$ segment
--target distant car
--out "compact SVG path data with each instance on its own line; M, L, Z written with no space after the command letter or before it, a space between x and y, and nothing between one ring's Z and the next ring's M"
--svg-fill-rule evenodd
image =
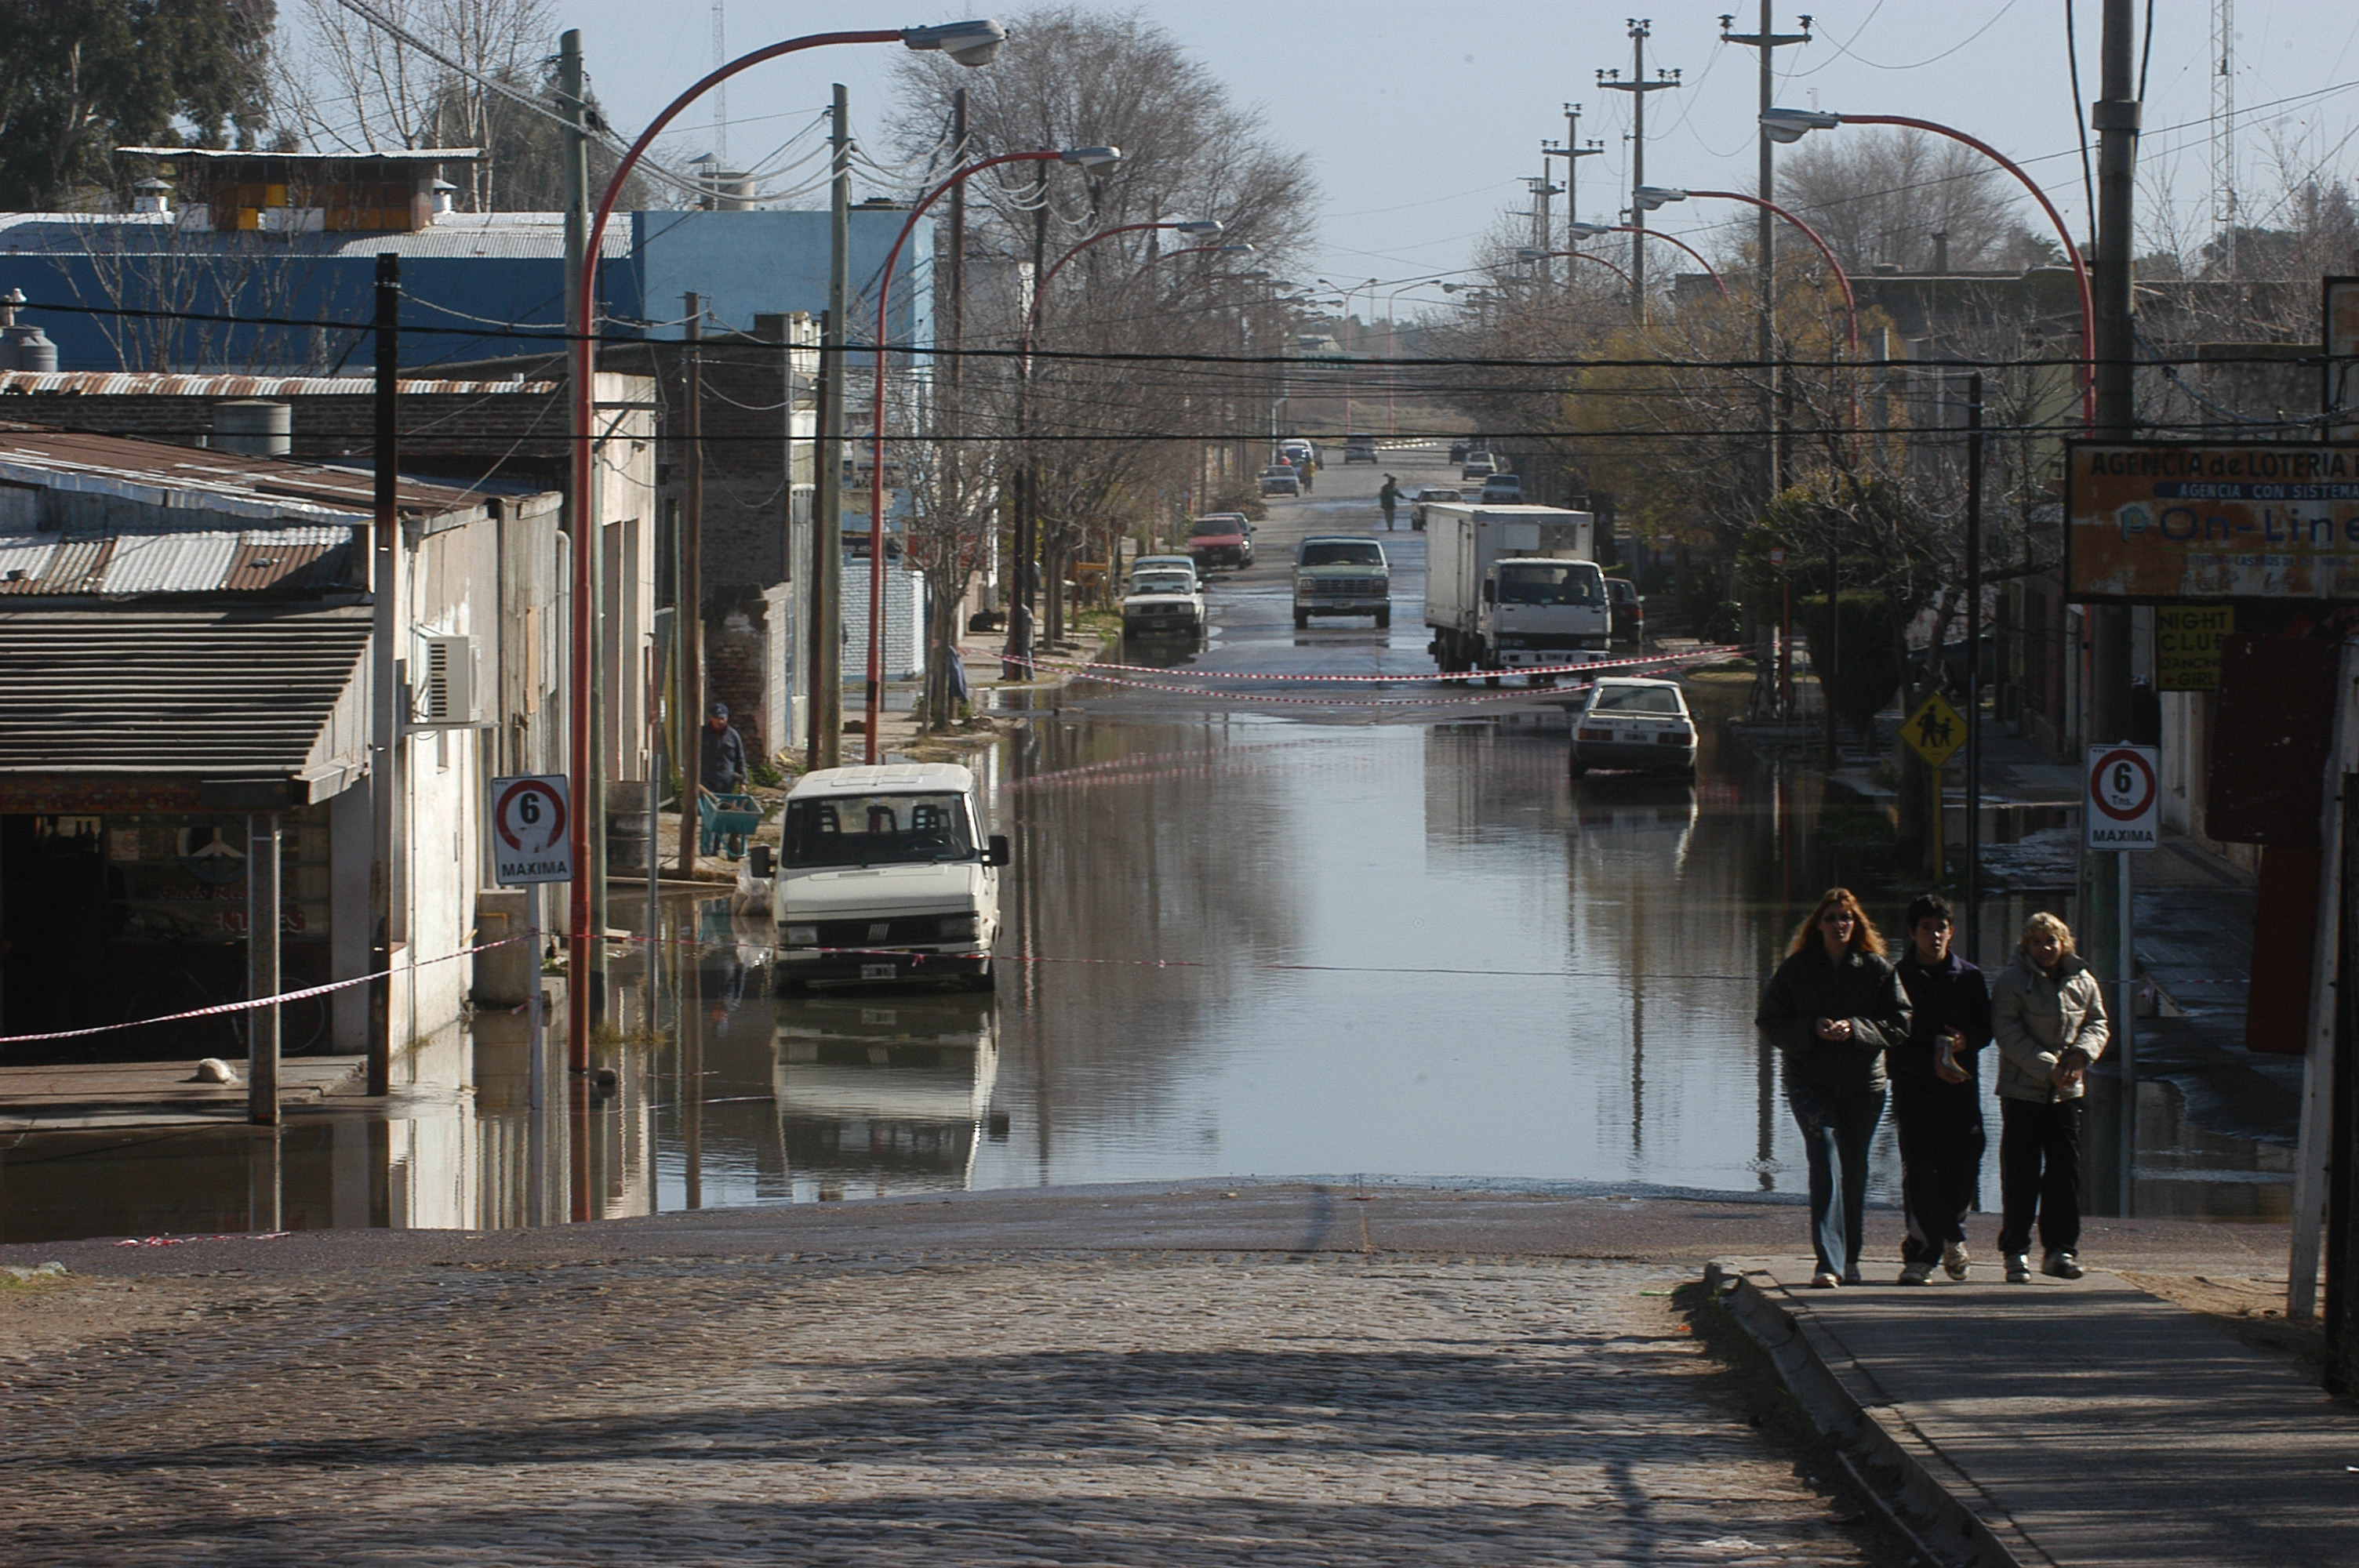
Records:
M1375 466L1378 460L1375 437L1366 434L1347 434L1344 438L1344 462L1347 466L1355 462L1364 462Z
M1299 496L1301 492L1300 474L1297 469L1288 464L1276 464L1264 469L1259 477L1260 493L1265 496L1285 495Z
M1469 449L1469 443L1461 440L1452 443L1449 450L1449 461L1453 464L1463 464Z
M1462 460L1461 475L1462 481L1484 480L1496 470L1496 462L1490 453L1479 450L1470 450Z
M1311 468L1322 466L1319 448L1306 438L1291 438L1281 441L1277 449L1280 459L1298 467L1303 466L1299 460L1305 460Z
M1134 572L1130 588L1120 604L1125 637L1180 636L1190 639L1201 637L1205 630L1205 608L1192 565Z
M1463 499L1462 492L1457 489L1444 486L1428 486L1420 488L1414 499L1411 510L1411 525L1414 530L1424 531L1427 522L1426 506L1438 503L1457 503Z
M1134 581L1141 576L1158 570L1185 570L1193 579L1198 578L1196 562L1191 556L1167 554L1163 555L1140 557L1134 560L1131 569Z
M1680 687L1673 681L1632 677L1612 677L1597 680L1573 722L1570 769L1576 776L1595 768L1693 773L1696 761L1697 734Z
M1203 514L1190 523L1189 550L1201 576L1214 566L1250 567L1255 557L1249 520L1241 513L1218 513Z
M1488 504L1519 504L1523 499L1519 475L1494 473L1484 478L1480 493L1481 503Z
M1614 641L1643 645L1645 638L1645 600L1630 579L1606 578L1605 582L1608 590L1612 615L1612 637Z

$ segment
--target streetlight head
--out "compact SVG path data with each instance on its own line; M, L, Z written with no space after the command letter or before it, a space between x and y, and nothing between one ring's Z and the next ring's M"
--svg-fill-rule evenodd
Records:
M1518 260L1528 262L1534 262L1550 258L1553 253L1538 247L1527 246L1519 247L1516 254Z
M991 62L1009 36L1006 27L997 20L979 19L904 28L901 36L906 47L918 51L940 50L962 66L979 67Z
M1759 114L1760 124L1772 140L1785 145L1798 141L1810 130L1836 128L1843 124L1842 115L1830 112L1788 108L1772 108Z
M1109 146L1096 146L1065 150L1059 155L1063 161L1079 166L1087 173L1103 176L1113 173L1124 160L1120 148Z
M1215 254L1224 255L1250 255L1256 254L1256 249L1250 243L1242 243L1234 244L1220 246Z
M1186 235L1209 238L1217 236L1223 232L1224 225L1217 221L1204 220L1178 222L1173 226L1178 232Z
M1574 222L1568 225L1568 233L1578 242L1597 238L1613 232L1609 226L1587 222Z
M1642 210L1651 211L1666 205L1686 200L1688 194L1684 189L1654 186L1640 186L1633 191L1634 200Z

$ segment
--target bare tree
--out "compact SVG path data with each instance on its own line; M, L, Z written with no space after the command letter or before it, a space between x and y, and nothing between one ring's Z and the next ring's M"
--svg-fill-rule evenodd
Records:
M2006 179L1983 155L1961 144L1910 127L1864 129L1855 134L1811 138L1785 157L1778 168L1780 198L1823 234L1849 271L1864 274L1881 263L1910 272L1934 271L1938 262L1953 271L2013 269L2058 258L2055 245L2024 231Z

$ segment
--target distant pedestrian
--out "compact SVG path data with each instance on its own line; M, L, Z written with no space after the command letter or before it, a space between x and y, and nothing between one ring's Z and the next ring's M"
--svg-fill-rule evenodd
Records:
M2003 1221L1997 1238L2010 1283L2029 1282L2028 1249L2035 1217L2044 1253L2041 1272L2071 1281L2085 1272L2076 1257L2081 1222L2079 1205L2080 1152L2086 1068L2103 1054L2111 1034L2100 981L2075 952L2072 933L2060 918L2042 912L2027 921L2017 956L1992 988L1993 1029L2000 1057L1998 1087L2002 1114L2000 1162Z
M1315 464L1308 452L1298 452L1291 460L1296 468L1300 492L1307 495L1313 490Z
M709 709L707 724L701 733L701 781L702 789L716 795L739 793L748 772L743 740L729 722L730 711L726 704L715 702Z
M1388 473L1384 476L1385 481L1378 493L1378 502L1383 514L1386 531L1393 531L1395 527L1395 516L1401 492L1394 476Z
M953 716L959 719L967 717L972 698L971 688L967 671L957 643L953 641L940 644L940 654L945 662L945 670Z
M1908 1222L1900 1284L1928 1284L1937 1262L1956 1281L1967 1278L1971 1262L1964 1240L1963 1217L1976 1204L1985 1140L1976 1068L1978 1054L1992 1040L1990 995L1984 974L1951 950L1954 930L1951 905L1936 894L1914 899L1908 911L1909 946L1897 968L1912 1006L1912 1024L1907 1040L1886 1051L1891 1102L1903 1170L1903 1202Z
M1837 887L1825 892L1797 931L1790 947L1762 995L1756 1023L1783 1057L1787 1098L1805 1141L1816 1270L1810 1283L1820 1289L1860 1281L1868 1149L1886 1101L1886 1051L1907 1042L1911 1018L1908 999L1886 955L1885 944L1852 892Z

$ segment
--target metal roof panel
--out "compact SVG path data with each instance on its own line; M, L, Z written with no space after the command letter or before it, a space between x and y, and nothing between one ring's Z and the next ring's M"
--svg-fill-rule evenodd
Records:
M241 536L235 532L191 531L184 532L117 535L116 549L97 591L109 594L206 591L219 588L226 579Z

